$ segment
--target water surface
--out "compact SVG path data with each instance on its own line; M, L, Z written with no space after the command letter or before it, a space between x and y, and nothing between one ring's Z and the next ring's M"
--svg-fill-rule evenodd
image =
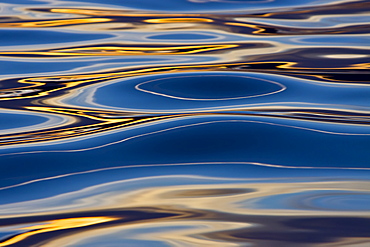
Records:
M370 5L369 1L333 0L176 0L159 2L144 0L107 1L3 0L1 5L0 36L0 246L88 247L139 246L238 246L289 247L370 246L370 241L370 47Z

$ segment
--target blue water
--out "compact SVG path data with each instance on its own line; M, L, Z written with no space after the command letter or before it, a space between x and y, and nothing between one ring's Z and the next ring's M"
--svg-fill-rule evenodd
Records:
M148 246L152 247L185 246L236 246L289 247L370 246L370 20L370 1L301 0L190 0L154 1L142 0L108 1L92 0L70 1L36 0L6 1L1 2L0 33L0 246L87 247Z

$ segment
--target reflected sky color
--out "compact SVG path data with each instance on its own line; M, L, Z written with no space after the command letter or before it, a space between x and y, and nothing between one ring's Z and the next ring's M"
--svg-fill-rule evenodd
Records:
M282 0L180 0L161 2L142 0L111 1L89 0L56 1L52 0L6 0L2 3L0 25L0 246L80 247L123 246L179 247L186 246L236 246L290 247L368 246L370 242L370 108L369 35L370 5L369 1L343 0L302 1Z

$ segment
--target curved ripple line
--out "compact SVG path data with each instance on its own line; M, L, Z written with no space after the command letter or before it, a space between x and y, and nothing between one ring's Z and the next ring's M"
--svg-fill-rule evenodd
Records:
M259 78L255 78L248 76L234 75L230 75L230 77L239 77L258 80L264 81L270 83L275 84L281 87L281 89L273 92L255 95L238 97L225 98L213 99L209 99L191 98L174 96L162 93L160 93L140 88L141 85L156 81L171 79L180 78L184 78L191 77L189 78L198 77L213 77L224 76L222 75L196 75L192 76L180 76L161 78L151 80L140 83L135 86L135 89L144 92L165 97L183 100L204 101L228 100L241 99L259 97L265 96L282 92L282 91L286 90L287 87L280 83L265 79Z
M16 155L25 154L47 153L54 152L77 152L88 151L109 146L127 141L144 136L161 133L172 130L194 126L197 126L207 124L216 123L239 122L264 124L282 127L292 128L321 133L327 134L338 135L361 136L370 136L370 133L364 133L360 134L356 133L344 133L327 131L308 128L295 126L265 122L260 121L248 120L218 120L216 121L211 121L177 126L161 130L151 132L125 138L121 140L89 148L76 149L72 150L58 150L40 151L36 151L22 152L14 153L0 154L0 158L2 156Z
M78 175L86 174L104 171L122 169L138 168L149 167L155 167L178 166L187 166L210 165L223 165L227 164L244 165L251 165L256 166L276 168L289 169L308 169L331 170L370 170L370 168L343 167L322 167L288 166L271 164L255 162L189 162L187 163L179 163L157 164L130 165L127 165L111 167L95 169L84 171L71 173L60 175L43 178L33 180L13 185L2 187L0 187L0 190L4 190L22 186L39 182Z

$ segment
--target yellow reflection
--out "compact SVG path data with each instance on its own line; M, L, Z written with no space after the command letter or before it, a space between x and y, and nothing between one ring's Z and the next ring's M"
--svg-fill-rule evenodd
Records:
M354 64L352 65L352 69L369 69L370 67L370 63L360 63L358 64Z
M334 83L338 82L344 82L344 83L350 80L350 79L331 78L331 75L319 75L299 73L299 74L296 75L303 75L308 77L312 77L324 80L325 81L330 81ZM351 81L351 85L355 86L356 85L364 86L365 85L370 85L366 82L357 81L356 83L352 82ZM338 83L340 84L342 83Z
M63 8L54 8L50 10L50 11L54 13L58 13L75 14L93 16L123 16L144 17L161 17L161 16L165 17L170 16L172 17L177 16L181 17L186 16L192 17L193 16L198 18L199 14L172 14L150 13L146 13L144 12L140 13L136 11L124 11L120 10L104 9L99 10L97 9L87 9L69 8L71 9Z
M267 64L279 64L274 67L282 69L301 70L319 70L317 71L334 70L332 69L338 70L342 72L344 72L344 70L363 69L369 69L370 67L370 63L363 63L350 65L349 67L334 67L336 68L330 67L322 67L318 68L312 67L313 68L307 67L300 67L298 62L280 61L270 61L266 62L255 62L240 64L240 66L250 65ZM237 65L235 64L228 64L230 65L224 64L228 66L233 65ZM317 76L311 73L310 75L315 76ZM286 71L289 72L289 70Z
M18 235L5 241L0 243L0 247L6 246L17 243L31 236L42 233L49 232L66 229L76 228L88 226L107 222L120 219L116 217L83 217L81 218L73 218L53 220L42 224L28 227L20 228L20 230L34 230L32 231L26 232Z
M188 23L189 22L213 22L213 20L212 19L202 18L162 18L160 19L152 19L144 20L144 22L153 23L171 23L184 22Z
M236 44L228 44L226 45L195 45L185 46L163 47L123 47L115 46L93 47L74 48L53 50L47 51L37 51L5 52L0 52L0 55L37 55L60 56L112 56L135 55L172 55L187 54L191 54L208 51L219 50L233 48L240 46Z
M131 69L126 71L90 74L53 76L26 78L18 80L19 83L27 84L31 84L30 86L26 87L11 89L14 90L25 90L37 88L37 87L46 85L50 82L54 83L57 82L59 87L38 92L34 95L26 96L1 97L0 100L9 100L31 98L49 95L52 92L59 91L68 88L79 86L86 83L95 83L115 79L135 76L161 74L165 73L188 72L211 71L219 71L231 69L244 66L248 69L252 69L254 67L248 68L247 66L252 65L259 65L270 64L276 67L269 70L280 69L285 69L286 72L291 72L288 70L314 70L321 71L334 68L318 68L299 67L297 62L279 61L270 61L268 62L233 63L219 64L191 65L168 66L148 68ZM201 51L231 48L238 45L217 45L213 46L197 46L197 52ZM368 69L370 66L367 62L362 64L355 64L351 67L347 67L335 68L337 70L344 71L350 69ZM185 51L176 51L177 47L171 52L171 47L167 50L173 54L178 54L187 52L192 53L186 50L189 46L182 47ZM152 52L154 51L160 53L160 48L145 48L143 52ZM131 48L134 52L141 52L141 51ZM313 73L312 76L316 76ZM9 89L6 90L8 93Z
M100 121L104 121L112 123L117 122L133 121L134 119L130 117L126 117L117 119L113 119L108 117L103 117L106 116L110 116L108 115L112 113L110 112L98 111L87 110L71 109L61 108L41 107L25 107L25 109L27 109L39 111L43 111L56 113L60 113L70 115L78 116ZM105 114L107 115L102 115Z
M134 117L129 117L115 118L103 117L106 112L78 110L74 109L53 108L47 107L25 107L26 109L40 111L56 113L61 113L67 115L78 116L79 121L81 117L99 121L98 123L87 124L82 123L80 126L65 128L54 130L47 130L29 133L24 133L12 135L8 135L2 139L0 137L0 145L7 145L27 143L38 141L46 141L76 137L83 135L92 134L104 131L140 124L167 119L184 117L197 114L175 114L158 116L140 117L142 116ZM201 113L197 115L204 115L208 113Z
M292 69L311 70L319 70L323 71L328 70L334 70L332 69L339 70L346 70L361 69L361 70L370 68L370 63L366 63L354 64L350 65L347 67L334 67L336 68L330 67L311 68L304 67L294 66L299 64L296 62L284 62L285 64L277 66L277 68ZM314 74L313 76L315 76Z
M0 27L14 27L27 28L31 28L38 27L36 28L43 27L53 27L69 25L93 23L109 22L113 19L105 18L83 18L81 19L72 19L60 20L40 21L30 21L14 23L0 23Z
M251 28L253 29L257 29L251 33L255 34L258 34L263 32L267 29L262 28L259 26L251 24L235 22L227 22L223 24L227 25L238 26Z
M13 90L26 89L33 89L38 86L43 86L51 82L59 82L60 87L52 89L41 91L34 95L28 96L24 96L6 97L0 98L0 100L10 100L19 99L32 98L49 95L52 92L58 91L80 85L85 83L100 82L108 80L132 76L157 74L169 72L178 72L179 70L186 69L188 72L193 71L198 71L200 67L204 70L214 70L214 67L220 67L220 65L199 65L197 66L178 66L153 68L141 69L135 69L128 71L107 73L76 75L57 76L45 77L26 78L18 80L18 83L31 84L31 86L13 89Z
M294 65L297 65L297 62L285 62L284 64L276 66L278 68L293 68ZM302 67L301 69L303 69Z
M51 11L49 12L56 13L61 13L72 14L89 15L101 15L104 13L108 12L112 12L113 11L103 10L98 10L80 9L76 9L58 8L54 8L49 10Z

